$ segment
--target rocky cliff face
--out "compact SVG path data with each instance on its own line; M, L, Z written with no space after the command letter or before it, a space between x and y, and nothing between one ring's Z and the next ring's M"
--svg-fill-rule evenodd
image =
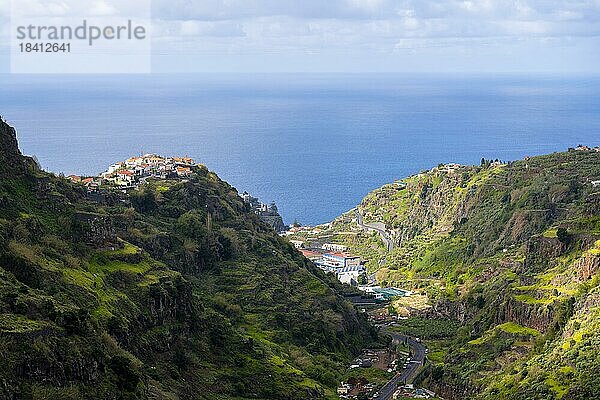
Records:
M10 126L0 117L0 155L3 159L10 160L12 157L21 155L20 150L19 152L16 136L16 132L14 128Z
M4 173L21 174L25 173L36 164L32 159L23 156L19 149L15 129L9 125L0 116L0 174Z
M591 278L597 273L600 268L600 254L587 254L575 262L575 265L574 265L577 270L578 276L581 281L585 281Z
M555 315L555 310L544 304L529 304L518 301L511 297L508 297L499 308L495 316L495 324L500 325L509 322L513 322L519 325L531 328L543 333L547 332L550 328Z

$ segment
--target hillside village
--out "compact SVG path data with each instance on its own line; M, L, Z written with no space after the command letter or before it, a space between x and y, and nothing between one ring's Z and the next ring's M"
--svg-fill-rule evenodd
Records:
M85 185L90 193L99 190L101 186L123 189L130 189L135 188L145 183L147 179L153 178L160 179L181 179L189 177L192 173L192 167L196 165L193 159L188 157L164 157L154 154L147 154L142 156L132 157L124 161L113 164L106 171L95 177L83 177L76 175L67 176L71 181Z
M325 243L319 248L303 248L304 242L296 240L291 240L292 244L308 259L314 262L316 266L326 272L335 274L340 282L354 286L361 284L367 283L367 279L365 275L366 271L360 257L351 254L347 252L348 248L339 244Z
M377 284L373 276L368 276L364 261L361 257L351 254L347 246L336 243L313 243L309 244L305 241L301 240L291 239L290 242L295 246L297 250L324 272L332 274L342 283L356 287L363 295L350 300L356 303L365 304L379 303L397 297L411 296L412 292L392 287L382 287ZM319 231L321 228L305 227L293 227L287 232L288 236L303 230L310 231L315 229Z
M358 256L351 254L348 246L338 243L329 243L325 241L332 236L331 223L318 226L292 226L283 233L297 249L301 253L308 259L325 272L333 274L340 282L356 287L364 293L361 299L356 300L361 303L367 298L377 301L383 301L398 297L410 296L412 292L392 287L382 287L378 285L374 277L368 275L365 265L367 261ZM384 242L388 241L395 242L398 232L393 229L387 229L384 224L372 223L363 223L363 219L376 219L372 214L367 212L363 215L356 210L349 213L351 220L351 231L337 233L354 236L361 230L379 232ZM467 170L471 167L455 163L440 164L418 175L423 177L428 173L442 173L450 175L456 175ZM592 147L581 145L568 149L569 152L600 152L600 147ZM499 160L488 160L482 159L482 166L493 168L508 165ZM405 190L408 184L403 181L397 181L393 183L394 190ZM600 180L591 180L587 182L594 187L600 187ZM388 247L388 251L393 250L393 245ZM526 162L530 157L525 157Z
M105 191L116 190L125 192L129 190L134 190L145 184L150 179L176 179L185 180L193 174L193 167L197 165L193 158L186 157L165 157L155 154L144 154L146 155L132 157L126 160L110 165L108 169L97 176L89 177L84 177L77 175L71 175L67 177L71 181L85 186L89 195L93 196ZM278 232L284 231L286 227L275 203L268 205L260 202L258 198L252 196L245 191L241 196L244 200L260 218L264 222Z

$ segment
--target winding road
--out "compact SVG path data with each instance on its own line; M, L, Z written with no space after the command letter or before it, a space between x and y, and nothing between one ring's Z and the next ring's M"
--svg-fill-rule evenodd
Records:
M355 213L358 226L366 230L373 230L379 233L383 241L387 248L387 251L390 252L394 249L394 243L386 231L386 230L374 224L363 223L363 217L359 210L355 208Z
M383 332L392 336L394 345L402 342L408 344L412 352L411 360L406 368L399 372L379 390L372 400L387 400L391 399L398 386L405 384L414 379L418 374L420 367L424 365L426 354L426 347L414 338L384 329ZM354 209L358 226L367 231L372 230L378 232L387 248L387 252L391 252L394 248L394 243L385 229L381 228L378 224L372 224L364 223L363 216L358 209Z
M402 371L398 373L379 390L378 395L371 398L374 400L387 400L391 399L398 386L407 383L416 377L419 369L424 364L426 353L426 346L411 337L394 332L384 330L384 333L390 334L392 336L394 343L406 342L412 350L412 356L409 365Z

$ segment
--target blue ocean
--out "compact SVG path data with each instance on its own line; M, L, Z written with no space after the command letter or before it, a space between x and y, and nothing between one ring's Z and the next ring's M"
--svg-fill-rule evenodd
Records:
M0 115L17 128L21 149L27 154L36 156L45 169L58 173L97 174L114 162L142 153L189 156L206 165L242 192L247 191L267 202L276 201L287 224L297 220L305 224L324 223L354 207L369 191L384 184L445 162L479 164L481 158L513 160L526 156L565 150L578 144L600 145L600 78L549 76L504 76L344 75L158 75L136 76L0 76Z

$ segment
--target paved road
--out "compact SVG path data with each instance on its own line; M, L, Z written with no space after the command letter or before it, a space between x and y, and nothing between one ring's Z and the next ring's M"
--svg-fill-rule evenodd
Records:
M404 342L405 340L412 350L411 361L406 369L398 373L378 391L378 396L373 397L373 400L387 400L391 399L398 386L407 383L416 377L419 369L424 363L426 352L426 348L422 343L418 342L413 338L397 333L384 330L384 333L387 333L391 335L395 343Z
M366 230L373 230L378 232L382 238L387 248L388 252L393 250L394 246L394 243L385 230L373 224L364 223L362 215L358 209L356 209L355 212L357 223L360 227Z

